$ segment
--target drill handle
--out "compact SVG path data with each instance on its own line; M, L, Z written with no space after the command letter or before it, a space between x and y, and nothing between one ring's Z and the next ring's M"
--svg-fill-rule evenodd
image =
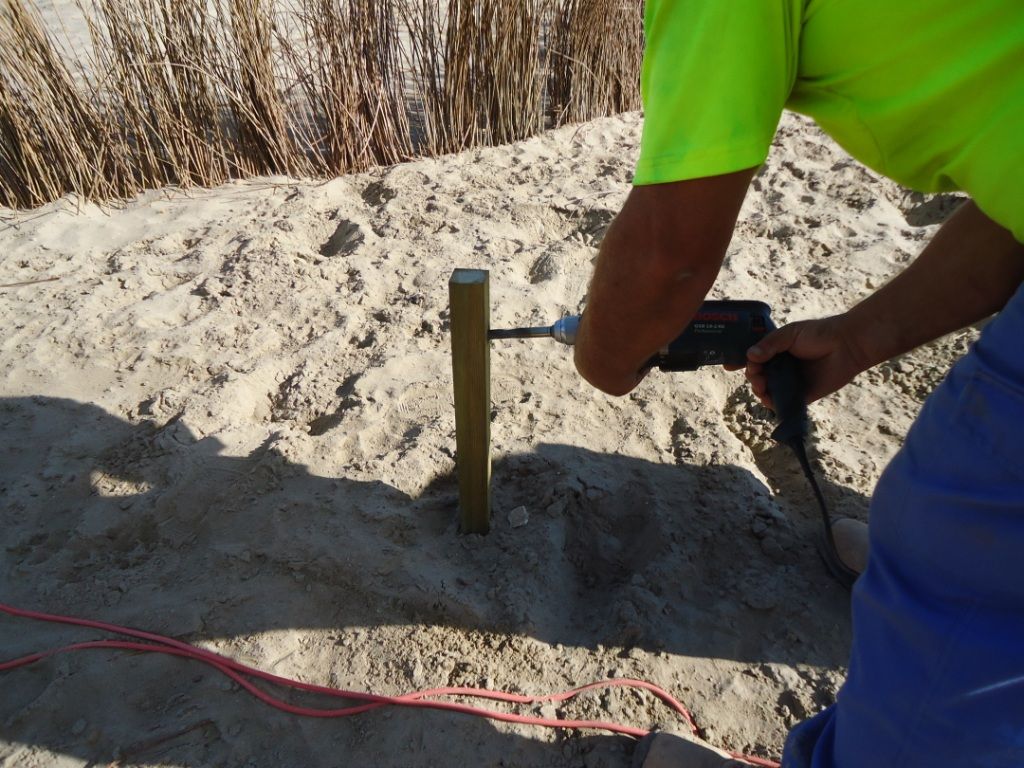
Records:
M801 361L788 352L784 352L777 355L767 362L764 367L768 392L772 400L779 423L771 436L777 441L790 444L793 440L801 441L808 433L808 418L806 402L806 392L807 388Z

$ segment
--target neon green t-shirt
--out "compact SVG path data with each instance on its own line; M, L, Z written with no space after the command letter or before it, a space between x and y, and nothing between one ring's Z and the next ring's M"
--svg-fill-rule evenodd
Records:
M717 175L760 165L765 160L784 107L810 116L844 148L866 165L906 186L924 192L962 190L969 194L984 212L1024 242L1024 0L646 0L646 44L642 85L646 120L634 184L643 185Z

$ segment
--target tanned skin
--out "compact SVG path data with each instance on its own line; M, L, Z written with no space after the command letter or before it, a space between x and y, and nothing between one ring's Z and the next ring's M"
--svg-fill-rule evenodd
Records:
M744 198L756 168L720 176L634 188L601 245L575 347L576 368L587 381L608 394L625 395L645 377L644 363L687 327L718 275ZM962 206L944 225L909 268L847 312L830 318L793 323L767 336L749 352L746 373L755 393L768 405L763 364L784 350L805 361L809 403L837 390L868 368L1000 311L1024 279L1024 246L971 202Z
M585 311L576 337L575 362L580 374L598 389L613 395L624 395L638 385L646 373L640 369L652 355L680 334L692 319L715 280L725 256L745 194L756 168L736 173L702 179L634 188L601 244Z
M831 318L794 323L769 335L748 353L747 377L759 398L768 405L763 364L780 352L788 351L805 361L809 403L841 388L864 370L989 316L1001 310L1024 280L1024 246L1007 230L988 218L972 201L960 207L939 230L915 261L894 279L847 312Z

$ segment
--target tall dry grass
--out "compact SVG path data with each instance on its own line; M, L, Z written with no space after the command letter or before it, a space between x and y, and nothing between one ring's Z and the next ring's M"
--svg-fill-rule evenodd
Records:
M559 0L551 32L550 100L556 114L555 122L578 122L609 114L640 109L639 77L643 53L643 38L642 9L639 2L629 3L618 0Z
M431 154L454 152L473 146L512 142L534 134L546 127L545 102L548 50L544 36L552 21L554 5L550 0L520 0L513 2L498 0L449 0L445 10L439 2L406 3L403 20L410 33L410 67L418 87L425 150Z
M48 35L37 15L16 0L3 0L0 10L0 205L27 207L44 203L69 193L76 193L88 198L109 198L133 193L132 171L115 147L117 142L103 112L77 83L72 72L65 63L67 57Z
M209 186L234 178L270 174L324 177L413 158L522 139L550 127L636 108L642 47L642 0L285 0L169 0L78 0L93 44L87 51L68 51L42 22L30 0L0 0L0 206L31 207L71 194L90 200L122 199L147 188Z
M299 84L298 100L293 100L293 108L303 112L305 144L320 174L337 174L374 165L391 165L412 156L413 148L404 93L405 75L402 60L400 13L403 3L397 0L303 0L296 17L301 31L299 43L278 38L291 70L291 78Z

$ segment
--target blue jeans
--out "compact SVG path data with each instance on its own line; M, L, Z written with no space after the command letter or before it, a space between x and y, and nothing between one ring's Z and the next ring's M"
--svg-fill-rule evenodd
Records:
M793 729L786 743L784 768L910 768L938 766L1024 768L1024 290L1023 286L925 403L904 444L880 478L870 509L870 563L852 591L853 645L848 677L835 705Z

